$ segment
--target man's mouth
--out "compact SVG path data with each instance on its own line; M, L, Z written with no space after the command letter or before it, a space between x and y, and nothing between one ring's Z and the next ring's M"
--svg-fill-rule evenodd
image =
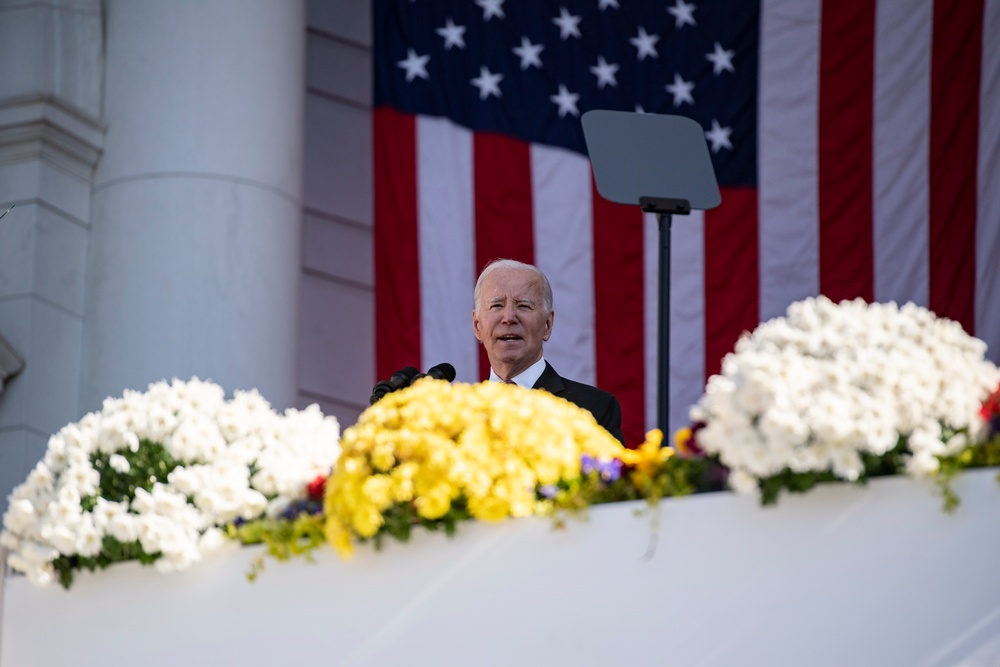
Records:
M508 334L497 337L498 341L505 342L509 342L518 341L522 340L522 337L515 334Z

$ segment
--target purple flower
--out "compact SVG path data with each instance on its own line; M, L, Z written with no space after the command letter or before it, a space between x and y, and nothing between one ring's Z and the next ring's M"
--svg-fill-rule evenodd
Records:
M321 514L323 510L323 506L322 502L309 498L304 499L291 502L279 515L280 518L290 521L294 520L299 516L303 514L309 514L316 515Z
M613 459L610 461L598 463L598 470L602 479L607 482L612 482L617 480L621 477L622 462L618 459Z
M539 487L538 491L541 496L545 498L550 499L554 498L558 494L558 490L557 486L550 484Z
M581 474L586 475L598 470L598 461L592 456L588 454L583 454L581 457Z

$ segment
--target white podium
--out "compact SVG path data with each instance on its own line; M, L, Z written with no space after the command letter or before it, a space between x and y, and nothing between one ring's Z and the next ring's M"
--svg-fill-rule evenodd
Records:
M666 500L660 506L658 538L651 554L650 515L633 516L643 503L626 503L593 508L587 523L573 521L561 532L542 518L462 525L455 539L420 531L409 544L390 543L381 553L362 545L351 562L342 562L330 549L321 550L316 562L270 563L257 583L243 577L258 549L238 549L181 574L163 575L131 563L80 576L71 590L34 588L21 576L6 579L0 666L11 667L78 665L459 665L628 665L964 666L995 665L1000 657L1000 490L994 469L964 474L955 484L963 503L954 515L945 514L930 484L899 478L877 480L865 487L826 485L804 496L782 495L777 507L761 508L755 499L721 493Z

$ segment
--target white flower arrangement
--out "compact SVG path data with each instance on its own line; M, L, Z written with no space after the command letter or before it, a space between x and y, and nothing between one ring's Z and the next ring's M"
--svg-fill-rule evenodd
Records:
M302 495L307 484L318 476L328 475L340 454L340 427L335 417L323 415L317 405L277 414L256 390L238 392L227 402L221 386L197 380L152 383L146 392L126 391L121 398L105 399L102 410L66 426L50 438L46 454L10 497L0 544L9 550L8 563L40 586L58 579L68 588L75 569L101 567L120 560L139 559L165 572L185 569L226 542L221 528L232 522L246 521L277 513Z
M739 339L734 351L724 359L721 374L711 377L699 402L691 409L691 419L704 425L697 433L697 445L730 468L729 485L738 492L752 493L761 489L761 482L781 474L824 473L854 482L865 475L865 458L887 456L904 439L908 452L904 472L917 478L935 474L941 457L953 456L978 438L984 422L979 414L983 400L997 386L1000 370L985 358L986 344L966 334L959 324L912 304L867 304L861 299L835 304L824 296L793 303L784 317L772 319Z

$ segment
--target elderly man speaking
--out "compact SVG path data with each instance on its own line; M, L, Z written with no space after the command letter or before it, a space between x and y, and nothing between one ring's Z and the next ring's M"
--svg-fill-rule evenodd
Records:
M480 274L475 287L472 320L474 334L484 347L491 365L490 380L514 383L526 388L542 389L570 401L592 413L599 424L620 441L624 442L621 426L621 409L618 400L611 394L591 386L560 377L553 367L543 359L543 344L551 335L554 317L551 286L544 274L535 266L507 259L491 262Z

